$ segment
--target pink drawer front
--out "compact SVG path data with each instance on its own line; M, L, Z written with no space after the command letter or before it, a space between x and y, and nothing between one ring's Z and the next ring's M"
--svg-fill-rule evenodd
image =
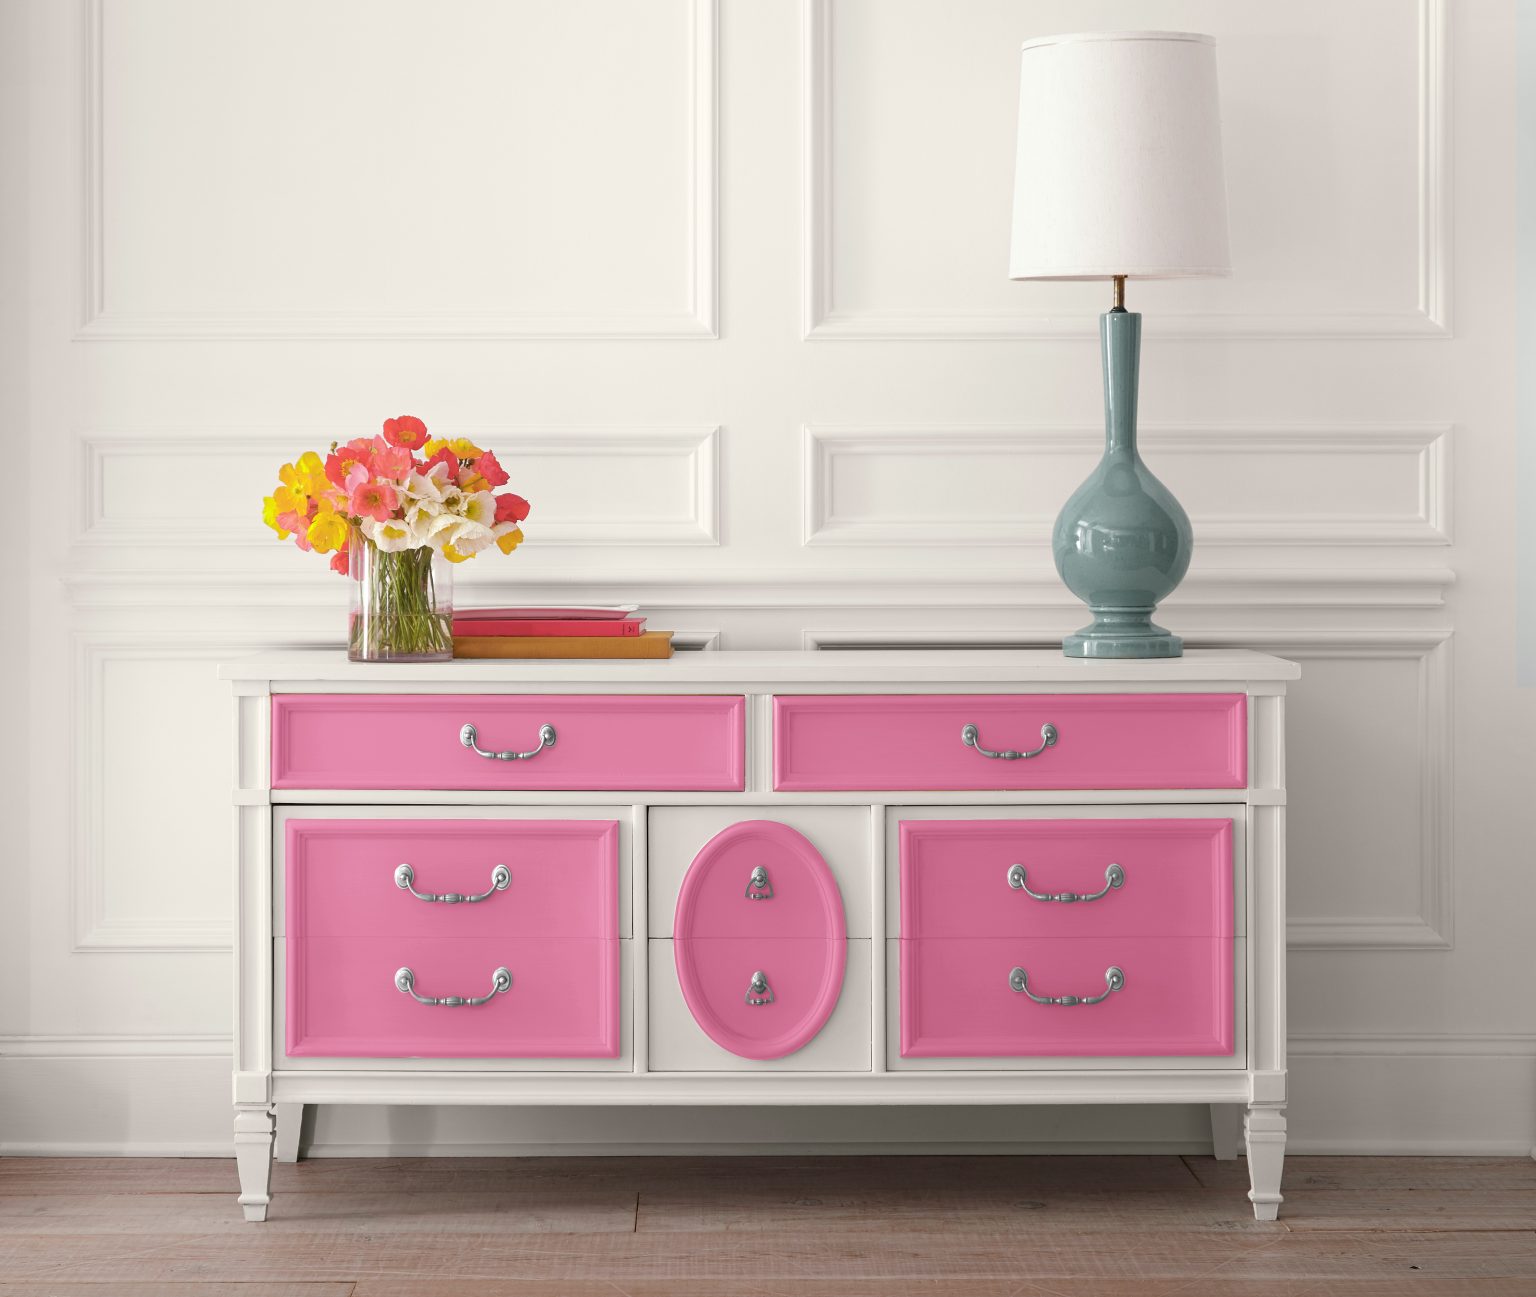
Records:
M744 700L741 696L455 695L363 695L277 694L272 699L272 785L274 789L655 790L737 791L744 787ZM528 754L507 760L477 754L464 740L486 753Z
M900 941L901 1056L918 1058L1013 1057L1216 1056L1234 1053L1233 941L1219 938L1110 937L1054 939L930 939ZM1099 1003L1039 1004L1028 993L1050 998L1105 996ZM1124 984L1109 991L1108 972L1119 968ZM1014 969L1023 969L1023 989L1015 989Z
M845 917L838 884L817 849L800 832L775 821L758 820L735 823L714 836L697 854L680 887L673 928L675 938L727 938L815 937L828 941L846 936Z
M816 1037L836 1007L841 991L847 958L846 941L840 937L834 940L810 938L676 940L673 944L677 972L684 999L696 1023L717 1045L745 1059L764 1060L782 1058L803 1048Z
M774 699L774 786L779 791L1232 788L1246 786L1246 708L1243 694L1077 694L1069 695L784 695ZM1021 753L1011 759L986 753Z
M313 937L287 940L286 1046L290 1056L469 1058L611 1058L619 1055L619 941L612 939L477 938ZM491 997L483 1003L450 1006L419 1003L398 984L406 968L415 994L432 999ZM510 986L493 995L495 972L504 967L510 975Z
M899 825L901 933L903 938L1035 937L1232 937L1234 932L1233 833L1230 819L1103 819L1025 820L904 821Z
M293 939L351 936L410 936L456 938L614 938L618 936L618 823L611 821L328 819L291 818L285 829L285 931ZM465 898L457 901L420 899L455 895Z

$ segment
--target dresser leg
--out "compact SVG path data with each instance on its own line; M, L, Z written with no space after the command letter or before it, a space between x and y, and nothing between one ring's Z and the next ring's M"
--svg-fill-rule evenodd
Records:
M299 1159L301 1133L305 1104L276 1104L275 1109L275 1127L274 1160L283 1163L296 1163Z
M270 1108L265 1105L237 1105L234 1121L234 1143L241 1192L238 1199L247 1221L265 1222L270 1201L269 1193L274 1126Z
M1249 1194L1256 1220L1277 1220L1279 1206L1283 1199L1280 1192L1286 1137L1286 1122L1283 1103L1250 1103L1246 1109L1245 1132L1251 1189Z
M1209 1109L1214 1157L1218 1160L1236 1160L1243 1137L1243 1123L1245 1110L1242 1105L1226 1104L1210 1104Z

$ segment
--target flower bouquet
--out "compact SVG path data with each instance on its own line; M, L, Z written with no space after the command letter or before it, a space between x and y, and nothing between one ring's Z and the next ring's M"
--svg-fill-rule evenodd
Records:
M451 566L494 546L507 555L524 539L520 525L531 510L520 495L498 490L510 480L493 453L464 440L429 439L425 423L411 415L385 420L382 435L333 445L324 460L311 450L279 470L280 485L263 503L263 519L283 541L291 536L300 549L332 554L331 568L352 580L349 656L355 660L405 661L444 660L452 657Z

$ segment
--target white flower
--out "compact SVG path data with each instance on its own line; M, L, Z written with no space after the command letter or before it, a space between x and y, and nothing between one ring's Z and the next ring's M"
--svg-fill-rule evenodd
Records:
M491 545L495 539L495 534L491 527L465 519L461 521L461 529L452 543L455 550L460 554L467 556L475 554Z
M446 491L451 490L456 494L460 494L456 485L451 484L448 479L448 465L444 462L438 462L425 474L415 470L411 472L399 491L407 500L444 502Z
M489 491L480 491L467 496L462 511L463 516L474 523L487 527L493 526L496 511L495 496Z
M464 520L437 507L423 506L408 516L408 525L416 545L428 545L440 550L444 545L453 544L460 531L465 525Z
M394 552L416 547L422 542L414 538L410 528L400 520L388 520L381 522L371 518L364 518L360 523L363 534L382 552Z

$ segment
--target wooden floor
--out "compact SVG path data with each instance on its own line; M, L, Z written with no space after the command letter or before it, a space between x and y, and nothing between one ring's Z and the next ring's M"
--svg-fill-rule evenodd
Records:
M266 1224L245 1224L236 1205L233 1163L219 1160L0 1159L0 1297L786 1297L1156 1297L1177 1292L1195 1297L1407 1297L1536 1294L1536 1164L1529 1160L1294 1158L1287 1164L1282 1221L1260 1225L1250 1217L1243 1162L1150 1157L1018 1157L318 1160L275 1168L272 1215Z

